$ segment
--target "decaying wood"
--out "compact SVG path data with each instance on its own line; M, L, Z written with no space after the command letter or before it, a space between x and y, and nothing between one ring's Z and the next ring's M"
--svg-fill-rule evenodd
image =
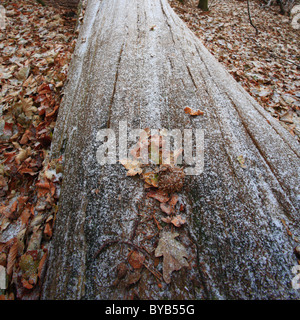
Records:
M291 269L298 262L293 252L300 225L297 197L299 158L299 146L292 136L274 119L229 75L172 10L166 0L89 0L72 63L52 147L52 157L64 156L64 177L43 294L43 299L123 299L128 297L132 286L141 299L179 298L184 299L295 299L300 297L300 292L293 289L290 282L294 276ZM134 209L144 197L143 183L137 177L127 177L122 165L99 166L95 154L100 143L96 141L96 133L101 129L109 127L118 131L119 120L128 120L128 128L201 128L205 130L205 166L202 175L186 178L182 194L186 207L184 216L187 220L181 239L193 257L189 262L191 267L173 272L171 284L157 286L157 279L145 268L139 281L129 286L111 286L116 278L116 267L127 258L128 248L117 243L108 247L94 259L96 253L106 241L117 239L129 241L138 215ZM204 115L192 117L184 112L185 107L204 110ZM139 232L143 226L143 211L133 240L140 246ZM243 166L238 160L241 155L244 160Z

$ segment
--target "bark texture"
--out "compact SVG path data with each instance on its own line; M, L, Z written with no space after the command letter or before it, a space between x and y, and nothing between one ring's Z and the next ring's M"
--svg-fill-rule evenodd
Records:
M291 285L292 267L298 263L292 249L297 245L293 238L298 235L300 223L297 199L299 156L299 146L292 136L255 101L223 68L172 10L166 0L89 0L87 6L69 76L52 146L52 157L64 156L64 176L59 206L42 299L126 299L132 290L142 299L297 299L300 295ZM194 264L190 261L191 267L173 273L171 284L158 287L155 278L149 270L144 268L139 282L130 286L111 286L116 277L116 266L127 257L127 246L123 243L109 245L95 260L94 255L105 241L120 239L127 241L131 238L140 208L145 206L143 183L137 178L126 177L126 172L121 165L99 166L95 154L100 143L95 140L98 130L108 127L118 131L119 121L127 119L129 129L138 128L201 128L205 130L205 165L203 174L187 178L182 196L186 204L185 216L187 223L182 234L182 241L194 257ZM204 111L204 115L192 118L182 110L187 106ZM245 169L237 159L241 154L245 160ZM132 242L141 245L138 235Z

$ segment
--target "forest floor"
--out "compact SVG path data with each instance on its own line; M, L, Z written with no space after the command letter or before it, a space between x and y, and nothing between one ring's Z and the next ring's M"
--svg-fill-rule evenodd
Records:
M6 25L0 31L0 187L0 285L8 290L0 290L0 299L39 299L41 281L56 213L61 177L61 158L49 161L48 156L58 111L62 97L62 90L67 77L68 67L76 40L75 30L76 16L72 12L57 8L43 7L34 0L10 1L1 0L0 4L5 7ZM3 284L6 277L7 285Z
M181 4L178 0L169 0L170 4L181 18L200 39L208 49L242 86L293 135L300 140L300 53L299 49L300 41L300 30L293 29L291 23L293 18L279 14L279 6L262 7L258 0L250 1L250 10L253 23L258 30L258 35L249 22L246 0L209 0L209 13L197 8L198 0L185 0L185 4Z
M48 160L48 156L57 115L63 94L62 90L67 77L68 66L76 43L76 17L66 10L41 6L34 0L0 0L0 4L6 8L6 26L0 33L0 196L0 279L7 278L7 290L0 290L0 299L38 299L49 245L55 220L61 180L61 159ZM246 1L230 0L213 0L209 13L204 13L196 7L196 2L190 1L185 5L181 5L177 0L169 0L175 10L211 52L258 102L285 126L292 135L300 135L299 118L300 114L299 67L299 31L292 29L290 17L279 15L277 7L260 8L255 1L250 1L253 20L259 31L257 36L254 28L249 24Z

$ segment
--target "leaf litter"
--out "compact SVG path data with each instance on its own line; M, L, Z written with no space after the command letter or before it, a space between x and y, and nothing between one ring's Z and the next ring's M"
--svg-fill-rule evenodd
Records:
M23 0L19 1L7 1L3 3L6 10L6 27L0 31L0 74L1 78L0 93L0 198L0 261L1 269L8 278L7 290L0 290L0 299L38 299L50 241L53 230L62 174L62 158L50 160L48 155L57 114L63 94L62 89L67 77L68 66L76 41L75 27L76 19L70 17L68 10L42 6L32 0Z

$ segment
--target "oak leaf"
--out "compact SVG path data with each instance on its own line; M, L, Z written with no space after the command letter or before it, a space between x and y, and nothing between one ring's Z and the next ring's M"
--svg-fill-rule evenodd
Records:
M187 252L184 246L180 242L174 239L180 234L166 231L162 231L160 235L158 246L155 251L155 257L163 256L163 276L164 280L168 285L171 281L171 275L173 271L177 271L184 267L188 266L186 259L188 256Z
M124 166L127 171L128 169L127 176L135 176L136 174L140 174L142 173L141 164L139 161L135 160L125 159L119 160L119 162Z

